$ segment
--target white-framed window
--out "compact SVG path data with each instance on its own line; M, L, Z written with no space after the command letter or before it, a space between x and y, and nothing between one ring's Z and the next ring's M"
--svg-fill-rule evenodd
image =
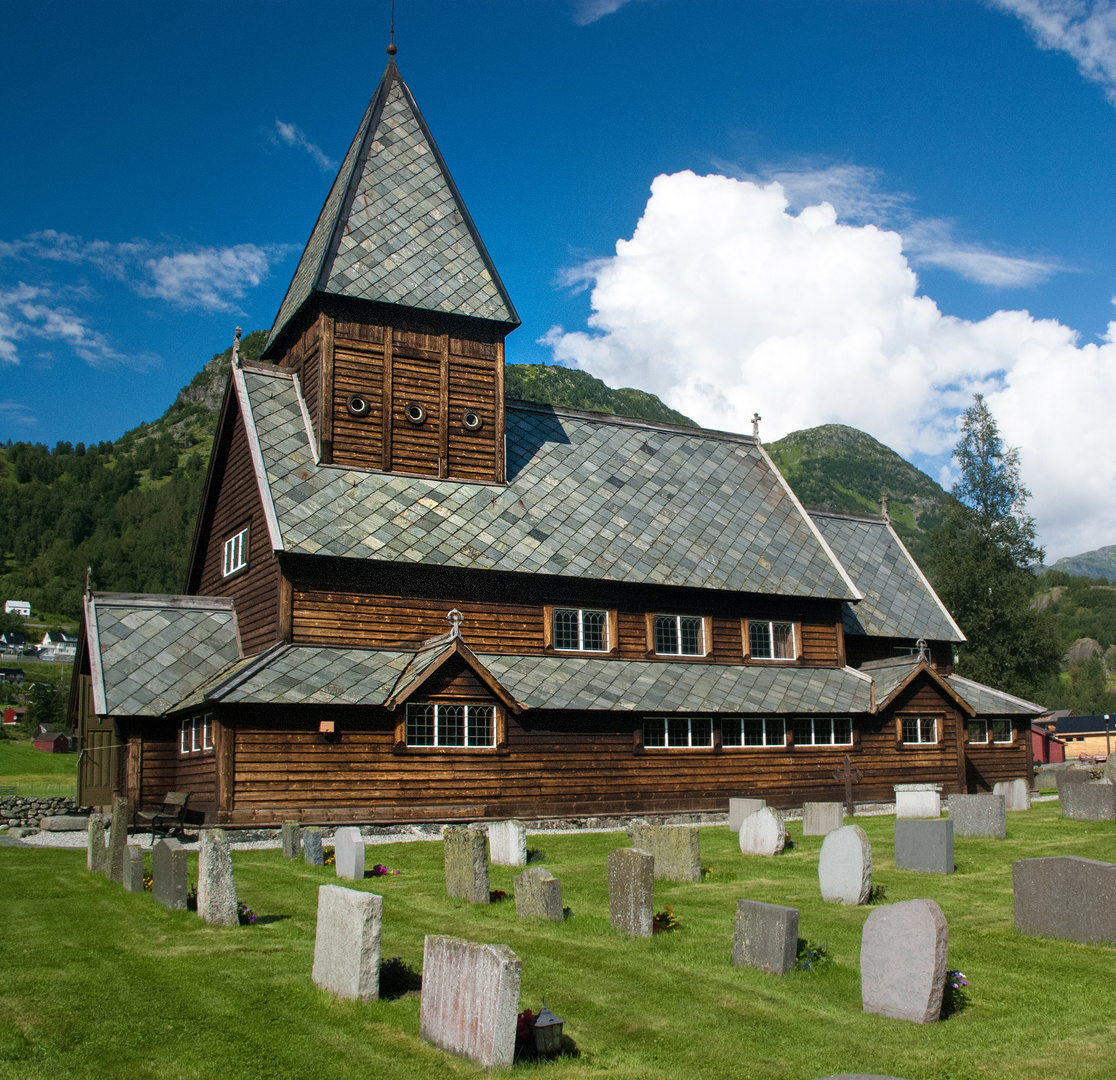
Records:
M205 751L213 749L213 740L212 717L211 713L185 718L181 721L180 732L180 753L185 754Z
M223 576L227 577L248 565L248 529L245 528L225 541L223 563Z
M496 730L494 705L408 703L406 707L406 745L412 747L494 748Z
M999 719L993 719L990 723L993 743L1002 744L1007 744L1013 742L1013 736L1012 723L1010 719L1003 718Z
M795 746L828 745L852 745L852 718L842 717L835 718L798 718L793 721L794 740Z
M704 630L704 621L701 617L655 614L653 620L654 653L664 655L675 655L698 656L705 654Z
M987 720L969 720L967 723L967 739L970 744L983 744L989 742L989 725Z
M649 718L644 721L644 746L650 748L666 748L712 747L713 743L713 721L709 718L668 717L670 718Z
M749 655L754 659L795 660L797 656L794 626L794 622L748 620Z
M602 610L555 608L553 612L553 643L555 650L605 652L609 651L608 630L608 611Z
M722 737L722 747L745 747L786 746L785 719L774 718L727 718L721 721Z
M938 742L937 731L937 718L924 718L906 717L902 719L903 744L934 744Z

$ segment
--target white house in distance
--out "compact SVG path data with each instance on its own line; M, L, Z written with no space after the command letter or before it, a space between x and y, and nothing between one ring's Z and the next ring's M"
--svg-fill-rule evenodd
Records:
M31 614L31 606L29 601L15 600L9 600L5 602L4 610L5 614L11 613L15 613L25 618L30 618Z
M77 637L63 632L45 632L38 651L42 660L72 661L76 655Z

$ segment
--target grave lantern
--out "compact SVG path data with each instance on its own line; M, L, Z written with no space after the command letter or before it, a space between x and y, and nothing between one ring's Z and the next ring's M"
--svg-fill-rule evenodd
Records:
M561 1051L563 1023L547 1006L544 997L542 1009L534 1024L534 1030L536 1049L540 1056L551 1056Z

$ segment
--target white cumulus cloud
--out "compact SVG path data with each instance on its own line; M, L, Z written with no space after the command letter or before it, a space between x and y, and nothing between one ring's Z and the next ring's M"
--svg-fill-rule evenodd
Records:
M299 127L276 118L274 122L274 127L270 134L271 141L276 145L280 144L305 151L312 159L322 172L331 172L337 170L339 162L329 157L320 147L310 141Z
M574 24L581 26L588 25L606 16L614 13L632 0L574 0Z
M142 294L158 297L183 306L196 306L211 311L232 310L232 300L243 297L247 289L257 286L266 278L276 253L274 249L262 248L251 243L222 248L206 248L149 258L144 264L151 278L150 282L140 284Z
M1008 444L1020 447L1024 478L1034 492L1032 508L1053 557L1116 542L1116 456L1108 450L1108 425L1116 407L1116 321L1104 343L1082 345L1073 330L1055 321L1034 319L1026 311L1000 311L979 322L944 315L931 298L921 295L900 234L871 224L844 224L828 201L791 211L784 185L682 173L655 178L649 201L631 239L618 241L614 257L594 261L569 275L592 282L592 311L587 332L553 328L544 339L556 359L588 370L614 385L635 385L652 392L705 425L747 432L753 411L762 414L765 439L831 421L861 428L903 454L941 455L957 441L957 417L976 391L986 394Z

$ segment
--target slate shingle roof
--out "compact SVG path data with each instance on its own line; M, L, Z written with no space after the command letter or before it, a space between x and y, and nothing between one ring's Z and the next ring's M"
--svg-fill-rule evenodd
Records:
M1039 716L1047 711L1043 706L1024 700L956 675L950 675L945 677L947 683L972 706L978 716L1003 716L1022 715Z
M518 325L518 317L421 114L392 59L367 108L310 237L269 336L269 346L313 291L383 302Z
M749 437L582 415L522 404L507 408L508 485L488 485L315 466L292 378L280 369L244 368L244 378L285 551L629 582L722 589L800 597L854 598L859 595L759 445Z
M811 516L865 598L857 605L844 605L843 614L845 633L850 634L960 642L966 639L920 571L888 521L884 519L811 511Z

